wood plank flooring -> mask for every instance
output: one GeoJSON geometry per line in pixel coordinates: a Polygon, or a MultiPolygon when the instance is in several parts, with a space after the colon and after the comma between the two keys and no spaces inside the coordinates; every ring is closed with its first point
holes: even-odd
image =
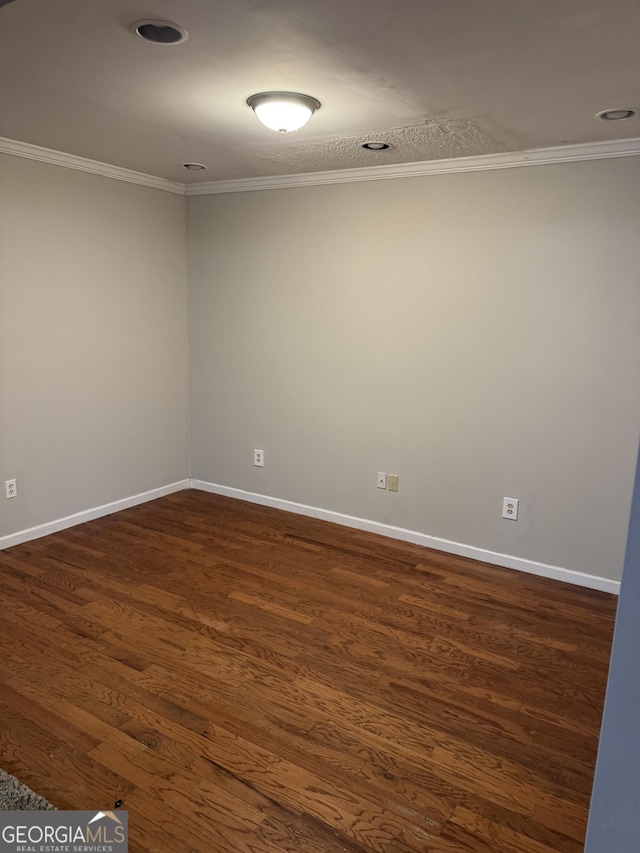
{"type": "Polygon", "coordinates": [[[582,852],[616,605],[612,596],[537,578],[310,519],[189,490],[1,552],[0,765],[63,809],[111,808],[119,798],[129,813],[131,853],[299,853],[578,853],[582,852]]]}

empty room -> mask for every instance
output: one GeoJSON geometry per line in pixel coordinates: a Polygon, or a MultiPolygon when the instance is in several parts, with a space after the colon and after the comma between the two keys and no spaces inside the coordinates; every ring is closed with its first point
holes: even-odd
{"type": "MultiPolygon", "coordinates": [[[[72,821],[53,812],[95,814],[103,849],[146,853],[636,853],[640,846],[640,735],[637,730],[640,635],[640,488],[636,469],[640,428],[640,6],[631,0],[581,0],[342,3],[326,0],[98,0],[0,0],[0,634],[0,849],[40,849],[36,831],[20,836],[15,821],[72,821]]],[[[81,849],[59,836],[56,851],[81,849]]]]}

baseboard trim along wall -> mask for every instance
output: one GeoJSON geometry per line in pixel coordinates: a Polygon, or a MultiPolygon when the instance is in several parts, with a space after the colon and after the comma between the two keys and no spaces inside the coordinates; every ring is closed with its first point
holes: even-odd
{"type": "Polygon", "coordinates": [[[572,570],[486,550],[432,536],[419,532],[312,506],[195,479],[187,479],[83,511],[43,524],[0,537],[0,550],[6,549],[176,492],[191,488],[282,510],[405,541],[425,547],[548,578],[614,594],[619,594],[620,582],[572,570]]]}
{"type": "Polygon", "coordinates": [[[96,507],[67,516],[50,522],[0,537],[0,550],[18,545],[113,513],[186,489],[190,488],[190,481],[186,479],[96,507]]]}
{"type": "Polygon", "coordinates": [[[618,595],[621,583],[606,578],[594,576],[577,571],[490,551],[435,537],[419,532],[345,514],[208,482],[191,478],[189,487],[207,492],[258,504],[339,524],[345,526],[409,542],[448,553],[548,578],[618,595]]]}

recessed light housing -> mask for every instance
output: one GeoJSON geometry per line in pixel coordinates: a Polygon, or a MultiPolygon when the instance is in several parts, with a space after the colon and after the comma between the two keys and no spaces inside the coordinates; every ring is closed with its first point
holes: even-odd
{"type": "Polygon", "coordinates": [[[364,143],[363,143],[361,147],[366,150],[377,151],[386,150],[390,148],[390,144],[380,141],[369,141],[364,143]]]}
{"type": "Polygon", "coordinates": [[[167,45],[174,45],[185,41],[188,37],[187,31],[183,28],[173,23],[167,21],[146,19],[132,23],[130,27],[131,32],[147,40],[156,44],[167,45]]]}
{"type": "Polygon", "coordinates": [[[596,117],[606,121],[618,121],[633,118],[636,114],[635,110],[628,108],[611,108],[601,111],[596,114],[596,117]]]}
{"type": "Polygon", "coordinates": [[[273,91],[254,94],[248,98],[246,102],[253,110],[263,125],[283,135],[289,132],[296,131],[305,125],[321,105],[317,99],[302,93],[273,91]]]}
{"type": "Polygon", "coordinates": [[[185,169],[192,171],[202,171],[207,169],[209,167],[204,164],[192,162],[182,164],[185,169]]]}

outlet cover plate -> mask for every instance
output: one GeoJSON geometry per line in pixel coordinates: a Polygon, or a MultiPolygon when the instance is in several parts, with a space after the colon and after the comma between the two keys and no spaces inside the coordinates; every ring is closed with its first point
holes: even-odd
{"type": "Polygon", "coordinates": [[[519,499],[504,497],[503,500],[502,516],[504,519],[517,521],[518,517],[519,503],[519,499]]]}

